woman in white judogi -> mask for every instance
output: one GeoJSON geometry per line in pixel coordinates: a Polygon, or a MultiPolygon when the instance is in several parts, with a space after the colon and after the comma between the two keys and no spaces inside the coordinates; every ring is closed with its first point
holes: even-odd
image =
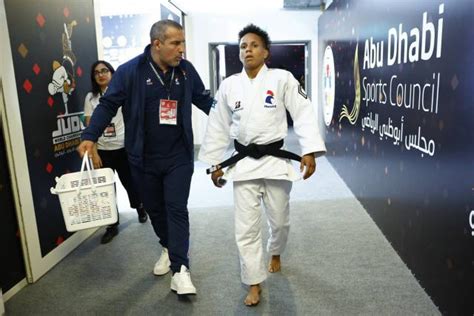
{"type": "MultiPolygon", "coordinates": [[[[315,157],[324,154],[326,149],[318,130],[318,126],[311,102],[307,98],[302,88],[290,72],[278,69],[268,69],[264,62],[269,55],[269,47],[270,41],[267,33],[253,24],[247,26],[239,33],[240,59],[244,66],[243,71],[224,80],[221,85],[216,97],[216,103],[211,110],[206,133],[199,155],[199,159],[212,165],[217,165],[225,159],[225,154],[230,142],[236,140],[241,144],[246,146],[250,144],[266,145],[283,139],[287,136],[287,126],[286,109],[290,112],[302,153],[300,171],[304,170],[303,179],[310,177],[315,170],[315,157]]],[[[259,159],[248,157],[244,158],[229,168],[224,176],[222,169],[212,172],[212,180],[216,186],[221,187],[220,178],[232,179],[234,183],[235,225],[235,234],[240,257],[242,282],[250,286],[248,295],[245,300],[245,305],[257,305],[260,299],[260,285],[267,277],[261,238],[261,203],[263,203],[270,228],[270,237],[266,248],[272,257],[267,271],[274,272],[280,271],[280,255],[286,246],[290,224],[289,219],[289,196],[293,181],[300,179],[300,175],[294,170],[289,160],[270,156],[265,156],[259,159]]]]}

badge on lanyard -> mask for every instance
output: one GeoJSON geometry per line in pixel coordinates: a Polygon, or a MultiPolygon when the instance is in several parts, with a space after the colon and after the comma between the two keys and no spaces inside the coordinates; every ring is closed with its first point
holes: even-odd
{"type": "Polygon", "coordinates": [[[160,101],[159,115],[160,120],[160,124],[173,125],[177,125],[177,106],[178,102],[176,100],[162,99],[160,101]]]}
{"type": "Polygon", "coordinates": [[[106,137],[116,137],[116,132],[115,125],[114,123],[110,123],[106,128],[104,131],[103,136],[106,137]]]}
{"type": "Polygon", "coordinates": [[[169,87],[167,87],[151,62],[148,62],[151,68],[160,82],[166,90],[168,94],[168,99],[160,99],[159,112],[159,123],[165,125],[177,125],[177,115],[178,107],[177,109],[178,101],[176,100],[170,100],[171,88],[173,82],[174,76],[174,68],[173,68],[170,81],[169,87]]]}

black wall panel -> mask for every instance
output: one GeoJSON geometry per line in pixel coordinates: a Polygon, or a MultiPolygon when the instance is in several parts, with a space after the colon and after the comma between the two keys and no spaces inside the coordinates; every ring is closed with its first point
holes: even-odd
{"type": "MultiPolygon", "coordinates": [[[[4,135],[0,133],[0,287],[4,293],[26,277],[23,253],[22,254],[20,236],[18,227],[18,223],[15,211],[15,206],[13,198],[11,182],[8,165],[6,151],[4,135]]],[[[0,122],[0,131],[2,130],[0,122]]]]}
{"type": "Polygon", "coordinates": [[[472,104],[474,97],[474,2],[470,0],[379,1],[359,0],[336,0],[320,18],[319,25],[321,100],[327,119],[326,139],[329,159],[415,276],[445,315],[474,314],[474,130],[474,108],[472,104]],[[328,45],[332,51],[334,64],[324,55],[328,45]],[[333,78],[336,86],[330,86],[333,78]]]}

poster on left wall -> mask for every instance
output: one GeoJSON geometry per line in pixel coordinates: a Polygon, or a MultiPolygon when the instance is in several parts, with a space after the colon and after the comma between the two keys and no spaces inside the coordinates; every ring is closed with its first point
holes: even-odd
{"type": "Polygon", "coordinates": [[[79,170],[81,161],[76,151],[83,125],[83,109],[84,99],[90,88],[89,68],[97,58],[97,47],[93,0],[52,0],[46,1],[24,0],[4,0],[5,8],[21,122],[27,165],[27,170],[22,171],[28,173],[41,255],[43,258],[71,236],[66,230],[58,198],[50,193],[50,188],[55,185],[55,178],[67,173],[79,170]]]}

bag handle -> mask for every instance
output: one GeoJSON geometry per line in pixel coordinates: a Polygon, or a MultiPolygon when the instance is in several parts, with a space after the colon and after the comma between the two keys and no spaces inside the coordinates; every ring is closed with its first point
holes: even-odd
{"type": "Polygon", "coordinates": [[[92,179],[92,175],[91,170],[95,170],[93,168],[93,163],[91,168],[91,166],[90,159],[87,151],[86,151],[83,157],[83,158],[80,171],[81,172],[80,177],[80,182],[77,191],[78,195],[81,189],[83,184],[82,182],[84,175],[84,171],[87,171],[87,174],[93,191],[97,190],[96,189],[96,186],[92,179]]]}

